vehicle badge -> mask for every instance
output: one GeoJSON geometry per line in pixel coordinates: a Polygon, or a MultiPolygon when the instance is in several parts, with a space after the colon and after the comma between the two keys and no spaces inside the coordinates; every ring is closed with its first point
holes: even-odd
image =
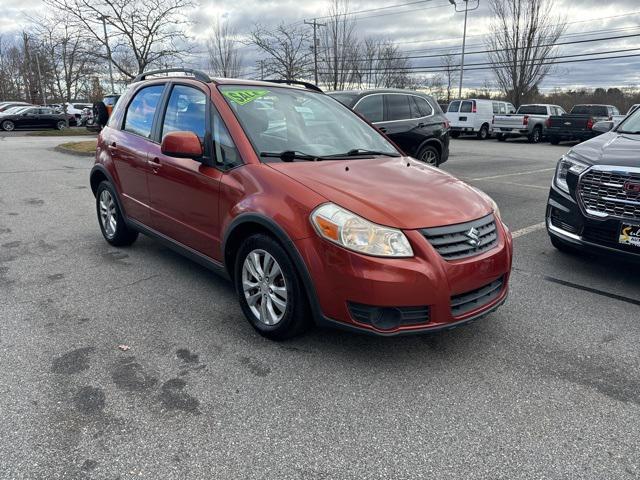
{"type": "Polygon", "coordinates": [[[640,193],[640,182],[625,181],[624,186],[624,190],[628,192],[640,193]]]}
{"type": "Polygon", "coordinates": [[[480,233],[478,229],[474,227],[472,227],[469,231],[464,234],[468,237],[467,243],[470,245],[475,249],[479,248],[480,242],[480,238],[479,233],[480,233]]]}

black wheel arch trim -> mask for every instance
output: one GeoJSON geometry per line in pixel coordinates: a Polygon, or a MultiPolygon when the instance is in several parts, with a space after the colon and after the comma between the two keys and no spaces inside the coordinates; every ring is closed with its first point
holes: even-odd
{"type": "Polygon", "coordinates": [[[104,175],[113,187],[115,194],[115,199],[119,209],[123,217],[127,222],[127,216],[116,187],[116,183],[115,183],[111,174],[106,167],[100,164],[95,164],[92,168],[90,172],[90,183],[93,194],[96,196],[97,191],[94,192],[91,180],[97,172],[99,172],[104,175]]]}
{"type": "Polygon", "coordinates": [[[434,138],[429,138],[423,141],[416,150],[416,158],[418,157],[421,151],[422,150],[427,146],[433,146],[439,149],[440,153],[440,156],[442,156],[442,152],[444,152],[444,145],[442,141],[440,139],[433,137],[434,138]]]}
{"type": "MultiPolygon", "coordinates": [[[[320,324],[323,316],[311,276],[306,265],[294,243],[284,229],[273,220],[265,215],[254,213],[244,213],[236,217],[229,225],[224,234],[221,251],[223,259],[226,258],[227,242],[234,230],[243,225],[251,223],[257,224],[269,231],[280,242],[292,261],[295,267],[306,292],[313,317],[316,324],[320,324]]],[[[232,277],[232,273],[233,265],[225,265],[229,276],[232,277]]]]}

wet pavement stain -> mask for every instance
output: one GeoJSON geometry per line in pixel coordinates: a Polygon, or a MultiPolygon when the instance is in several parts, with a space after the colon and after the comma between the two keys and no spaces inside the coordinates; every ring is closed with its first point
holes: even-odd
{"type": "Polygon", "coordinates": [[[142,366],[134,361],[134,357],[130,357],[119,361],[112,373],[112,379],[115,385],[120,389],[128,391],[144,391],[153,388],[159,381],[154,377],[145,372],[142,366]]]}
{"type": "Polygon", "coordinates": [[[56,273],[56,274],[47,275],[47,279],[54,281],[59,280],[64,278],[64,274],[60,273],[56,273]]]}
{"type": "Polygon", "coordinates": [[[83,414],[93,415],[102,412],[105,406],[105,395],[101,388],[86,386],[80,388],[74,397],[74,404],[76,409],[83,414]]]}
{"type": "Polygon", "coordinates": [[[0,227],[0,234],[7,234],[12,232],[12,230],[10,228],[0,227]]]}
{"type": "Polygon", "coordinates": [[[186,382],[179,378],[174,378],[167,381],[162,385],[160,399],[164,407],[169,410],[178,410],[196,414],[200,414],[199,407],[199,401],[194,397],[183,390],[186,385],[186,382]]]}
{"type": "Polygon", "coordinates": [[[88,459],[83,462],[83,463],[81,467],[81,470],[87,472],[94,470],[97,466],[98,462],[92,459],[88,459]]]}
{"type": "Polygon", "coordinates": [[[84,347],[69,352],[53,360],[51,370],[53,373],[68,374],[68,375],[77,373],[89,369],[89,364],[90,354],[94,351],[94,347],[84,347]]]}
{"type": "Polygon", "coordinates": [[[28,198],[24,200],[24,202],[25,204],[35,206],[41,206],[45,204],[44,200],[36,198],[28,198]]]}
{"type": "Polygon", "coordinates": [[[240,358],[240,363],[246,367],[253,375],[260,377],[266,377],[271,371],[271,369],[258,360],[252,357],[242,356],[240,358]]]}
{"type": "Polygon", "coordinates": [[[199,361],[199,355],[197,354],[193,354],[187,349],[182,348],[184,349],[178,349],[176,352],[176,356],[180,359],[186,363],[198,363],[199,361]]]}
{"type": "Polygon", "coordinates": [[[9,242],[2,244],[2,247],[7,248],[14,248],[20,246],[22,242],[20,241],[11,241],[13,242],[9,242]]]}

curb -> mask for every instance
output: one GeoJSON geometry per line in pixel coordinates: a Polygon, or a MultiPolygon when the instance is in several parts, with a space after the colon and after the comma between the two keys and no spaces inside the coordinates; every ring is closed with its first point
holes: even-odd
{"type": "Polygon", "coordinates": [[[67,154],[80,157],[93,157],[95,156],[95,152],[86,152],[88,153],[74,151],[62,146],[63,145],[59,145],[55,147],[54,146],[54,150],[58,152],[67,154]]]}

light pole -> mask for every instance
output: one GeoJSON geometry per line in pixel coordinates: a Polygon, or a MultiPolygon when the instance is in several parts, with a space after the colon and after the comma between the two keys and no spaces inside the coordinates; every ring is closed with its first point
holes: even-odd
{"type": "MultiPolygon", "coordinates": [[[[464,22],[463,37],[461,59],[460,76],[459,85],[459,89],[458,98],[462,98],[462,90],[464,69],[465,49],[466,39],[467,19],[468,11],[473,11],[479,7],[479,0],[475,0],[476,6],[470,9],[469,8],[469,0],[458,0],[464,2],[464,22]]],[[[462,12],[462,9],[458,10],[458,5],[455,0],[448,0],[454,7],[456,12],[462,12]]]]}
{"type": "Polygon", "coordinates": [[[113,74],[112,65],[112,59],[111,52],[108,40],[106,25],[106,19],[109,18],[105,15],[100,15],[98,18],[102,21],[105,43],[107,54],[110,80],[111,88],[111,93],[115,93],[113,74]]]}

